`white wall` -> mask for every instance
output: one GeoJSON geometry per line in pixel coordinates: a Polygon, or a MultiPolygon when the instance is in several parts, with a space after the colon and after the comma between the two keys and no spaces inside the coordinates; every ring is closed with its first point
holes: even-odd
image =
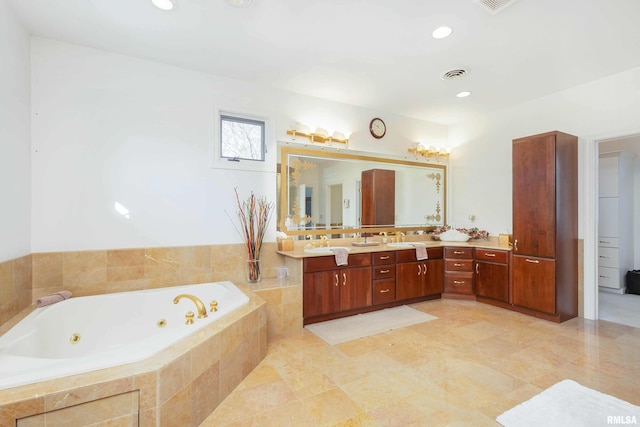
{"type": "Polygon", "coordinates": [[[510,109],[491,113],[474,121],[452,126],[450,130],[450,142],[455,146],[452,157],[451,185],[455,190],[451,193],[452,221],[464,222],[468,213],[476,213],[479,224],[494,232],[511,228],[511,139],[553,130],[560,130],[580,137],[579,153],[580,177],[580,205],[579,232],[585,240],[585,317],[592,318],[595,314],[595,234],[597,219],[595,193],[597,153],[594,140],[640,133],[640,68],[621,73],[529,102],[510,109]]]}
{"type": "Polygon", "coordinates": [[[2,33],[0,40],[0,199],[0,262],[30,254],[30,155],[29,122],[30,118],[29,45],[29,36],[21,26],[16,16],[4,0],[0,0],[0,26],[2,33]]]}
{"type": "MultiPolygon", "coordinates": [[[[175,67],[35,37],[32,41],[33,183],[32,252],[92,249],[234,243],[241,241],[226,212],[235,219],[234,186],[243,197],[252,192],[276,201],[275,161],[269,173],[210,169],[215,107],[266,115],[273,119],[276,138],[286,139],[286,130],[298,122],[351,134],[350,149],[403,155],[415,141],[424,141],[426,145],[445,145],[448,131],[446,127],[345,105],[253,86],[175,67]],[[388,126],[387,136],[381,141],[374,140],[368,133],[369,120],[382,115],[388,126]],[[128,208],[132,215],[127,220],[113,210],[116,201],[128,208]]],[[[275,239],[275,214],[266,240],[275,239]]]]}

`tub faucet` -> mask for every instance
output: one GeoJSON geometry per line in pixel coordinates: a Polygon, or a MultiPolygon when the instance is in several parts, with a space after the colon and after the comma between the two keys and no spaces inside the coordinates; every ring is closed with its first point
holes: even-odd
{"type": "Polygon", "coordinates": [[[178,304],[181,299],[185,298],[189,299],[194,302],[197,308],[198,318],[204,318],[208,317],[206,308],[203,302],[199,298],[189,294],[180,294],[174,298],[173,303],[178,304]]]}

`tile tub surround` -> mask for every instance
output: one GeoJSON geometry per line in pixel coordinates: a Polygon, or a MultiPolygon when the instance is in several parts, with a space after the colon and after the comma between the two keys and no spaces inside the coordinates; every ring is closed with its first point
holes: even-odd
{"type": "Polygon", "coordinates": [[[4,262],[0,262],[0,326],[8,321],[25,308],[31,304],[32,300],[32,255],[27,255],[22,257],[4,262]]]}
{"type": "MultiPolygon", "coordinates": [[[[248,304],[213,324],[182,340],[177,344],[146,360],[121,366],[0,391],[0,425],[14,425],[17,419],[45,413],[56,414],[58,410],[70,411],[73,406],[79,411],[93,411],[94,405],[82,405],[135,391],[139,392],[139,414],[140,426],[198,426],[218,405],[253,369],[265,357],[267,346],[267,332],[266,303],[247,288],[240,286],[251,297],[248,304]]],[[[74,412],[73,417],[84,419],[83,412],[74,412]]]]}

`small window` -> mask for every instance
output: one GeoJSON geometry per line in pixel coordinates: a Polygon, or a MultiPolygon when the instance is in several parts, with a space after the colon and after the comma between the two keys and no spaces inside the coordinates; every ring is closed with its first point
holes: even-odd
{"type": "Polygon", "coordinates": [[[220,114],[220,157],[229,161],[236,161],[247,160],[265,162],[265,121],[229,115],[220,114]]]}

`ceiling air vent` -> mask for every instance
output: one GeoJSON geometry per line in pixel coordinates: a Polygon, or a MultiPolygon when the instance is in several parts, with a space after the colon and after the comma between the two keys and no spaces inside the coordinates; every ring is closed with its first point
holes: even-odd
{"type": "Polygon", "coordinates": [[[500,12],[510,5],[516,2],[518,0],[475,0],[473,1],[491,14],[494,15],[500,12]]]}
{"type": "Polygon", "coordinates": [[[450,80],[460,78],[465,76],[469,73],[468,69],[462,68],[458,68],[447,71],[441,75],[441,79],[444,80],[450,80]]]}

